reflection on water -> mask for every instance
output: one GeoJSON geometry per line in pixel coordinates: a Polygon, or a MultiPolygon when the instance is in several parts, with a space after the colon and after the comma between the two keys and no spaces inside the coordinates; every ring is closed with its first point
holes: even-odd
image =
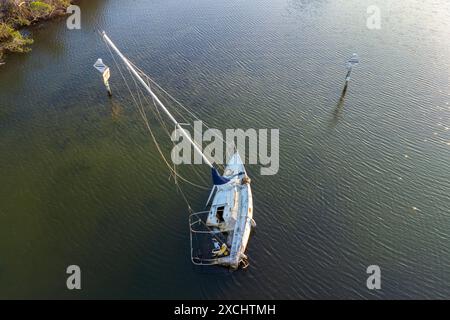
{"type": "Polygon", "coordinates": [[[123,111],[123,106],[119,104],[119,102],[113,99],[110,100],[110,105],[111,115],[114,120],[118,120],[120,117],[123,111]]]}
{"type": "Polygon", "coordinates": [[[340,119],[342,115],[344,107],[345,96],[348,88],[348,82],[346,82],[340,96],[339,101],[335,107],[333,113],[333,117],[331,121],[331,126],[334,127],[336,126],[340,119]]]}

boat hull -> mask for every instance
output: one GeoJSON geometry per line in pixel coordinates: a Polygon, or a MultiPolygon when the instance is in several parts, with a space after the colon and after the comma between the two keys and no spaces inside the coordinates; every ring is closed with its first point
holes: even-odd
{"type": "Polygon", "coordinates": [[[195,264],[221,265],[233,269],[238,269],[242,262],[246,265],[247,256],[245,254],[249,241],[252,225],[254,225],[253,216],[253,200],[250,179],[247,175],[243,162],[237,151],[229,160],[224,171],[223,177],[229,180],[227,183],[214,186],[212,191],[213,195],[211,206],[203,223],[206,227],[207,231],[196,231],[191,227],[199,221],[190,219],[191,232],[208,233],[212,236],[209,241],[215,243],[215,250],[205,249],[213,255],[207,259],[208,252],[202,254],[202,258],[196,258],[193,255],[192,260],[195,264]]]}

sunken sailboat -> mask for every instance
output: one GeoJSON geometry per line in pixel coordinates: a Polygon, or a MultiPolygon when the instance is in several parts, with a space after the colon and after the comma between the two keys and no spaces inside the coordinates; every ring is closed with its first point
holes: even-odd
{"type": "Polygon", "coordinates": [[[170,120],[184,137],[191,143],[195,151],[201,155],[204,161],[211,169],[213,185],[206,206],[209,210],[193,213],[189,217],[191,248],[191,261],[197,265],[217,265],[236,269],[241,266],[245,268],[249,265],[246,252],[251,230],[255,225],[253,218],[253,201],[250,180],[245,170],[244,163],[236,150],[230,155],[222,176],[216,167],[208,158],[158,97],[134,66],[120,51],[104,31],[102,35],[105,42],[121,59],[130,73],[147,92],[156,104],[170,120]]]}

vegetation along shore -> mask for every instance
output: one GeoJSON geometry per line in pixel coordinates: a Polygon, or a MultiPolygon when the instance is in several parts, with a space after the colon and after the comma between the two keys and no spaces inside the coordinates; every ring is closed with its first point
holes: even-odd
{"type": "Polygon", "coordinates": [[[33,42],[33,39],[21,33],[21,29],[41,21],[50,19],[59,16],[65,15],[67,7],[74,1],[68,0],[43,0],[39,1],[27,0],[0,0],[0,65],[4,64],[4,59],[6,54],[15,52],[22,53],[30,51],[30,46],[33,42]]]}

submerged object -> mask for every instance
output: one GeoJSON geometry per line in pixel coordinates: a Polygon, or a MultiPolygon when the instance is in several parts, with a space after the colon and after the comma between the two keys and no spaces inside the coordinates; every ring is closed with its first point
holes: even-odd
{"type": "MultiPolygon", "coordinates": [[[[191,261],[197,265],[218,265],[237,269],[241,264],[244,268],[249,265],[245,253],[249,239],[252,226],[256,225],[253,219],[253,201],[250,183],[250,179],[247,175],[242,159],[236,150],[231,154],[222,176],[213,164],[192,139],[190,135],[173,116],[130,61],[124,56],[107,35],[103,31],[102,36],[108,46],[114,50],[124,63],[131,74],[151,96],[153,101],[165,114],[194,149],[211,169],[213,185],[207,204],[212,200],[210,210],[191,214],[189,218],[191,246],[191,261]]],[[[107,68],[100,59],[96,66],[107,68]]]]}
{"type": "Polygon", "coordinates": [[[337,111],[339,111],[343,105],[344,99],[347,91],[351,73],[353,66],[359,64],[359,58],[357,54],[353,53],[352,57],[348,60],[346,65],[347,69],[347,72],[345,80],[345,84],[340,97],[337,109],[337,111]]]}
{"type": "Polygon", "coordinates": [[[350,68],[359,63],[359,58],[357,54],[355,53],[353,53],[352,57],[349,59],[347,63],[350,68]]]}
{"type": "Polygon", "coordinates": [[[354,52],[352,56],[347,62],[347,69],[348,71],[346,77],[346,82],[347,84],[350,80],[350,76],[353,66],[359,64],[359,58],[357,54],[355,53],[354,52]]]}
{"type": "Polygon", "coordinates": [[[232,156],[228,162],[223,177],[229,181],[223,184],[214,185],[210,195],[214,195],[209,211],[204,211],[191,214],[190,218],[191,236],[191,252],[192,262],[197,265],[218,265],[227,266],[233,269],[237,269],[241,263],[244,268],[248,266],[247,256],[245,254],[250,235],[251,229],[255,224],[253,220],[253,201],[250,183],[250,178],[248,178],[243,162],[238,153],[236,151],[232,156]],[[210,244],[219,243],[225,245],[229,252],[229,255],[222,255],[214,254],[215,250],[210,249],[208,238],[213,239],[210,244]]]}
{"type": "Polygon", "coordinates": [[[109,96],[112,96],[112,93],[111,88],[109,83],[110,73],[110,68],[105,65],[102,60],[102,59],[99,58],[93,66],[96,69],[102,74],[104,83],[107,90],[109,96]]]}

